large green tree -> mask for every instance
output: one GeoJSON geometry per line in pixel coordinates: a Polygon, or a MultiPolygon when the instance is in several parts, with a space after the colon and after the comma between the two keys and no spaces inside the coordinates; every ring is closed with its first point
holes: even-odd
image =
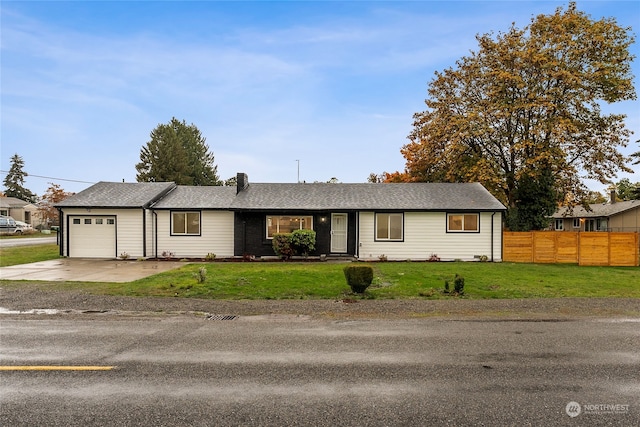
{"type": "Polygon", "coordinates": [[[632,183],[629,178],[624,178],[614,184],[612,190],[615,190],[615,194],[618,199],[624,201],[628,200],[639,199],[640,193],[640,182],[632,183]]]}
{"type": "Polygon", "coordinates": [[[36,203],[36,195],[28,189],[24,187],[25,181],[25,177],[29,175],[24,170],[24,166],[25,164],[23,158],[16,153],[10,159],[11,166],[3,182],[5,189],[4,196],[13,197],[32,203],[36,203]]]}
{"type": "Polygon", "coordinates": [[[542,219],[552,213],[557,203],[565,199],[580,203],[588,191],[582,180],[593,179],[609,183],[617,171],[630,171],[626,165],[628,159],[618,150],[628,144],[630,132],[624,125],[625,116],[620,114],[604,114],[600,104],[632,99],[636,97],[630,65],[633,58],[628,49],[635,40],[630,28],[620,27],[613,18],[593,20],[570,3],[565,11],[559,7],[554,14],[534,17],[526,28],[518,29],[513,24],[506,33],[478,35],[479,50],[457,61],[457,66],[435,74],[428,88],[427,110],[414,114],[414,128],[401,152],[406,159],[405,171],[386,175],[387,181],[479,181],[507,206],[511,223],[518,229],[544,226],[542,219]],[[520,218],[523,211],[527,218],[520,218]]]}
{"type": "Polygon", "coordinates": [[[222,185],[217,172],[217,167],[214,163],[214,156],[210,151],[205,139],[195,124],[187,125],[185,121],[179,121],[174,116],[168,124],[160,124],[150,132],[150,139],[140,152],[140,161],[136,166],[138,182],[174,182],[180,185],[193,185],[197,186],[212,185],[222,185]]]}

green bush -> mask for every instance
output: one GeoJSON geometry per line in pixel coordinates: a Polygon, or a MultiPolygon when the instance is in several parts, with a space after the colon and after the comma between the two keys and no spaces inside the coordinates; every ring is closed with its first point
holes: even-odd
{"type": "Polygon", "coordinates": [[[454,280],[454,291],[459,295],[463,295],[464,293],[464,287],[465,281],[464,277],[460,276],[456,273],[454,280]]]}
{"type": "Polygon", "coordinates": [[[275,253],[280,257],[286,259],[290,259],[294,254],[294,250],[291,245],[291,234],[279,233],[274,235],[272,241],[272,246],[275,253]]]}
{"type": "Polygon", "coordinates": [[[299,255],[308,256],[315,248],[316,236],[316,232],[312,230],[296,230],[291,233],[282,233],[274,234],[272,242],[272,246],[275,253],[282,258],[289,259],[295,255],[299,255]]]}
{"type": "Polygon", "coordinates": [[[363,293],[371,284],[373,280],[373,268],[368,265],[349,265],[344,267],[343,271],[348,284],[354,293],[363,293]]]}
{"type": "Polygon", "coordinates": [[[315,249],[316,237],[316,232],[312,230],[296,230],[291,233],[290,238],[291,246],[294,250],[294,254],[306,256],[310,253],[315,249]]]}
{"type": "MultiPolygon", "coordinates": [[[[453,295],[463,295],[464,293],[465,278],[455,273],[453,280],[453,295]]],[[[451,293],[450,287],[451,279],[445,279],[444,291],[445,295],[451,293]]]]}

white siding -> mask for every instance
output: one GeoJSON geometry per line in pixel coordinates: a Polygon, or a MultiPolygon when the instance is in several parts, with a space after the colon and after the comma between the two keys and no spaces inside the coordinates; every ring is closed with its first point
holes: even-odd
{"type": "MultiPolygon", "coordinates": [[[[371,259],[376,260],[384,254],[389,260],[427,260],[431,254],[435,254],[442,260],[474,260],[476,256],[485,255],[491,259],[491,222],[493,212],[484,212],[480,214],[480,233],[446,233],[446,212],[404,212],[404,242],[393,242],[375,241],[374,218],[374,212],[360,212],[359,217],[359,255],[361,259],[371,259]]],[[[501,215],[498,211],[493,217],[493,255],[494,261],[501,261],[501,241],[502,225],[501,215]]]]}
{"type": "MultiPolygon", "coordinates": [[[[170,211],[157,211],[157,255],[160,257],[164,251],[171,252],[178,258],[204,257],[209,253],[213,253],[219,258],[232,257],[234,253],[234,213],[227,211],[201,211],[201,236],[172,236],[170,228],[170,211]]],[[[149,254],[150,257],[156,254],[149,254]]]]}
{"type": "MultiPolygon", "coordinates": [[[[72,216],[88,217],[99,216],[108,216],[115,217],[116,221],[116,231],[115,235],[116,243],[115,247],[117,256],[125,252],[132,258],[136,258],[144,256],[143,251],[143,209],[64,209],[64,218],[62,218],[64,226],[67,227],[67,217],[72,216]]],[[[70,228],[65,230],[65,236],[63,240],[63,254],[67,256],[80,257],[94,257],[98,252],[94,246],[101,243],[81,238],[76,239],[68,233],[78,232],[81,228],[74,229],[70,228]],[[70,245],[80,245],[71,248],[71,254],[66,246],[67,242],[67,234],[70,238],[70,245]]]]}

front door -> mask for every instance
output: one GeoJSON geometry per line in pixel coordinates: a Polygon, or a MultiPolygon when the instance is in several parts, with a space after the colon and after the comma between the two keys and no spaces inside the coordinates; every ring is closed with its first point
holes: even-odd
{"type": "Polygon", "coordinates": [[[332,213],[331,218],[331,253],[347,253],[347,232],[348,228],[347,225],[347,221],[348,215],[345,213],[332,213]]]}

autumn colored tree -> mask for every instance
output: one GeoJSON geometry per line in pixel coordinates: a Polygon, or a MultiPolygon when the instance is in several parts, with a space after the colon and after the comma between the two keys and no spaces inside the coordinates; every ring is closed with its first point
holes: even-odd
{"type": "Polygon", "coordinates": [[[32,203],[34,203],[36,198],[35,194],[25,187],[25,177],[29,175],[24,170],[24,166],[25,164],[23,158],[16,153],[10,158],[11,166],[3,182],[5,189],[4,193],[6,197],[12,197],[32,203]]]}
{"type": "Polygon", "coordinates": [[[197,186],[210,185],[223,185],[217,174],[217,168],[214,164],[214,156],[209,150],[206,140],[194,124],[188,125],[183,121],[172,118],[168,124],[160,124],[150,132],[150,140],[140,151],[140,161],[136,166],[137,174],[136,178],[138,182],[174,182],[180,185],[193,185],[197,186]]]}
{"type": "Polygon", "coordinates": [[[60,185],[53,183],[49,183],[49,185],[39,204],[39,211],[42,223],[49,225],[58,225],[59,220],[58,209],[54,206],[75,193],[71,192],[67,192],[62,189],[60,185]]]}
{"type": "Polygon", "coordinates": [[[427,110],[414,114],[414,128],[401,152],[406,159],[405,171],[386,175],[386,180],[419,181],[480,182],[508,207],[509,226],[520,229],[545,225],[540,219],[551,214],[560,200],[569,199],[579,203],[588,192],[582,179],[593,179],[608,183],[618,170],[630,171],[625,163],[629,160],[618,149],[628,144],[630,132],[624,125],[625,115],[602,113],[601,104],[636,98],[630,66],[633,59],[628,47],[635,41],[630,28],[621,28],[612,17],[595,21],[578,9],[572,1],[565,10],[559,7],[553,15],[538,15],[522,30],[513,26],[505,33],[478,35],[479,50],[457,61],[457,66],[435,74],[428,88],[427,110]]]}

